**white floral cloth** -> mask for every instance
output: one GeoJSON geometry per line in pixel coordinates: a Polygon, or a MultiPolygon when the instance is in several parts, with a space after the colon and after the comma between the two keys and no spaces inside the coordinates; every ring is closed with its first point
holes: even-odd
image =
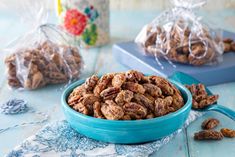
{"type": "MultiPolygon", "coordinates": [[[[74,129],[72,129],[66,121],[60,121],[48,125],[44,127],[35,134],[24,141],[20,145],[16,147],[10,152],[5,157],[95,157],[125,157],[148,156],[154,152],[159,150],[162,146],[166,144],[183,129],[180,129],[168,136],[156,141],[142,144],[130,145],[111,144],[97,141],[89,138],[76,132],[74,129]]],[[[198,118],[202,113],[195,111],[191,111],[189,116],[186,122],[184,127],[187,127],[190,123],[198,118]]]]}

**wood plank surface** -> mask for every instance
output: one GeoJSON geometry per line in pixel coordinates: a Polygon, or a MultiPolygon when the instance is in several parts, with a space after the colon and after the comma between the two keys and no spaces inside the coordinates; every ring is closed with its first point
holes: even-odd
{"type": "MultiPolygon", "coordinates": [[[[85,78],[95,73],[102,74],[109,72],[126,71],[128,68],[119,64],[112,55],[112,44],[116,42],[133,40],[143,25],[151,21],[159,12],[150,12],[128,11],[125,12],[113,11],[111,13],[111,41],[109,45],[103,47],[86,50],[82,50],[82,55],[84,59],[85,65],[81,78],[85,78]]],[[[214,116],[220,118],[223,126],[231,126],[234,128],[234,122],[222,115],[217,113],[208,113],[202,118],[196,121],[164,147],[157,152],[156,152],[151,156],[162,157],[168,156],[187,157],[211,157],[209,156],[218,157],[231,157],[235,156],[234,147],[234,139],[227,139],[217,142],[197,142],[192,139],[192,136],[194,132],[199,130],[201,121],[206,117],[214,116]]],[[[48,86],[34,91],[14,91],[8,88],[4,74],[3,58],[1,55],[0,69],[2,76],[0,79],[0,104],[1,104],[11,98],[22,98],[28,101],[31,107],[38,111],[47,112],[50,116],[49,122],[60,120],[64,118],[60,105],[60,96],[63,90],[59,90],[63,85],[48,86]]],[[[0,134],[0,156],[2,156],[27,137],[33,134],[45,124],[34,126],[29,126],[13,129],[0,134]]],[[[216,93],[221,95],[219,102],[222,105],[235,109],[235,83],[230,83],[209,87],[216,93]]],[[[0,114],[0,128],[1,128],[32,120],[39,120],[42,118],[37,115],[28,114],[12,116],[8,116],[0,114]]],[[[5,25],[0,28],[0,40],[3,44],[7,34],[5,31],[8,27],[10,22],[6,19],[1,19],[8,15],[0,14],[0,23],[5,25]]],[[[230,19],[234,16],[233,11],[228,12],[224,11],[224,18],[227,14],[230,19]]],[[[8,28],[9,32],[13,31],[18,32],[22,32],[19,30],[13,30],[13,28],[8,28]]],[[[8,33],[11,34],[7,38],[13,37],[18,34],[8,33]]],[[[235,31],[234,27],[230,28],[235,31]]],[[[4,48],[1,44],[0,48],[4,48]]]]}

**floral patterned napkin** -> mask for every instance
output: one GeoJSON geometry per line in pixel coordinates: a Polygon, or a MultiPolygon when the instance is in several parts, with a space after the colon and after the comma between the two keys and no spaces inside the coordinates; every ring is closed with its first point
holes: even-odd
{"type": "MultiPolygon", "coordinates": [[[[166,144],[180,132],[183,130],[180,129],[168,136],[156,141],[142,144],[130,145],[111,144],[97,141],[86,137],[78,133],[73,129],[69,125],[66,121],[59,121],[50,124],[44,127],[35,134],[24,141],[18,146],[13,149],[6,157],[45,157],[59,157],[57,156],[66,157],[117,157],[115,156],[121,157],[144,156],[148,156],[154,152],[159,150],[162,146],[166,144]]],[[[189,116],[186,122],[184,127],[187,127],[190,123],[198,118],[202,113],[195,111],[191,111],[189,116]]]]}

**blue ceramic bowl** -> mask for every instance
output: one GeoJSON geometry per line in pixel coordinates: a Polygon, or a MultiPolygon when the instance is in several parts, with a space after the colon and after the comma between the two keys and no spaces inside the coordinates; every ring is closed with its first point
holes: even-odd
{"type": "Polygon", "coordinates": [[[170,80],[180,91],[184,99],[185,105],[180,109],[175,112],[168,114],[164,116],[150,119],[140,120],[127,120],[123,121],[102,119],[96,118],[82,114],[76,111],[69,107],[67,103],[67,98],[74,88],[84,83],[84,80],[80,80],[67,87],[63,93],[61,99],[62,106],[66,119],[71,126],[73,128],[82,134],[93,139],[106,142],[124,144],[130,144],[147,142],[156,140],[166,136],[174,132],[178,129],[182,127],[186,120],[188,116],[191,109],[192,102],[192,98],[190,92],[182,85],[172,80],[170,80]]]}

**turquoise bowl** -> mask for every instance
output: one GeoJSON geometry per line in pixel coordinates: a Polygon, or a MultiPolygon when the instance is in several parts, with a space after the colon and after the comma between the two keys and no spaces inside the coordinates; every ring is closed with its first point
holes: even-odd
{"type": "Polygon", "coordinates": [[[168,114],[164,116],[150,119],[140,120],[127,120],[123,121],[119,120],[109,120],[96,118],[82,114],[76,111],[69,107],[67,103],[67,98],[74,88],[84,83],[84,80],[80,80],[67,87],[63,93],[61,98],[62,108],[65,115],[66,119],[71,126],[73,128],[80,133],[84,135],[93,139],[105,142],[123,144],[129,144],[142,143],[156,140],[166,136],[174,132],[178,129],[182,127],[186,120],[188,116],[191,109],[192,101],[192,97],[190,93],[183,85],[172,80],[168,80],[171,82],[179,89],[184,99],[185,105],[180,109],[175,112],[168,114]]]}

